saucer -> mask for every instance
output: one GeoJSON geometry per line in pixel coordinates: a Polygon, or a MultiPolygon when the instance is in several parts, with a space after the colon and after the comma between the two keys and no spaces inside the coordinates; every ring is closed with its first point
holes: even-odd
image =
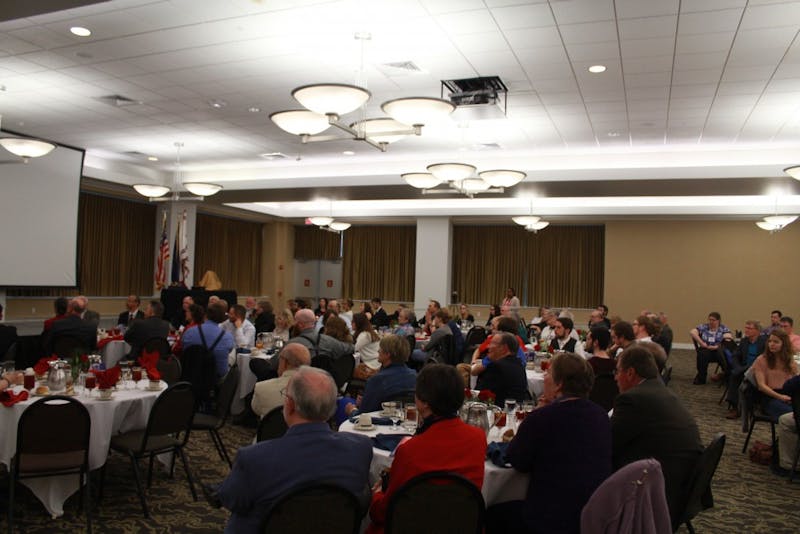
{"type": "Polygon", "coordinates": [[[162,389],[160,383],[159,385],[154,387],[148,385],[146,389],[148,390],[146,391],[159,391],[162,389]]]}
{"type": "Polygon", "coordinates": [[[110,397],[105,398],[101,397],[96,397],[95,400],[102,401],[109,401],[114,400],[114,396],[112,396],[110,397]]]}
{"type": "Polygon", "coordinates": [[[376,425],[372,424],[371,424],[367,426],[361,426],[357,424],[352,427],[356,430],[363,431],[367,431],[374,430],[376,425]]]}

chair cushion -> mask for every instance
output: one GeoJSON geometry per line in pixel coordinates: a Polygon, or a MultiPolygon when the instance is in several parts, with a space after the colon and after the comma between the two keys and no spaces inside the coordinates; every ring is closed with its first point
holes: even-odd
{"type": "Polygon", "coordinates": [[[79,468],[83,464],[84,458],[84,451],[66,451],[68,452],[42,454],[28,453],[20,455],[19,462],[19,470],[20,474],[54,471],[79,468]]]}
{"type": "Polygon", "coordinates": [[[112,449],[127,453],[139,454],[152,452],[166,450],[180,446],[182,441],[170,435],[150,436],[145,449],[141,449],[144,430],[138,430],[118,435],[112,437],[110,445],[112,449]]]}
{"type": "Polygon", "coordinates": [[[223,422],[222,418],[216,416],[216,415],[200,413],[195,413],[192,424],[192,429],[201,430],[206,430],[217,429],[221,426],[223,422]]]}

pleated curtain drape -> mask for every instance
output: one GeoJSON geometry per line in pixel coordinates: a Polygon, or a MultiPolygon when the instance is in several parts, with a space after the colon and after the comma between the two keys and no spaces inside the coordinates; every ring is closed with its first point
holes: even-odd
{"type": "Polygon", "coordinates": [[[216,273],[225,289],[234,289],[241,295],[260,295],[260,283],[262,248],[262,223],[233,219],[198,213],[196,219],[194,272],[194,281],[200,280],[206,271],[211,270],[216,273]]]}

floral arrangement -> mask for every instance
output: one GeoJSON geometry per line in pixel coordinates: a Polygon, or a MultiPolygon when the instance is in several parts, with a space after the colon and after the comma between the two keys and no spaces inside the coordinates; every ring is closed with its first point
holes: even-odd
{"type": "Polygon", "coordinates": [[[493,405],[497,396],[491,390],[485,389],[480,391],[478,395],[478,400],[479,400],[489,405],[493,405]]]}
{"type": "Polygon", "coordinates": [[[58,359],[57,355],[54,354],[49,357],[44,357],[39,360],[33,367],[35,374],[40,376],[48,374],[49,369],[49,363],[58,359]]]}
{"type": "Polygon", "coordinates": [[[161,375],[157,368],[157,365],[160,358],[160,353],[156,351],[152,352],[143,351],[138,360],[139,364],[146,372],[149,380],[161,380],[161,375]]]}
{"type": "Polygon", "coordinates": [[[121,370],[119,366],[116,366],[108,370],[96,370],[92,372],[96,375],[98,389],[109,389],[115,386],[119,379],[121,370]]]}
{"type": "Polygon", "coordinates": [[[76,352],[70,361],[71,371],[72,376],[75,381],[81,372],[88,370],[89,364],[88,354],[83,354],[76,352]]]}
{"type": "Polygon", "coordinates": [[[578,333],[579,338],[582,343],[585,343],[587,335],[587,333],[585,330],[577,329],[576,330],[577,335],[578,333]]]}

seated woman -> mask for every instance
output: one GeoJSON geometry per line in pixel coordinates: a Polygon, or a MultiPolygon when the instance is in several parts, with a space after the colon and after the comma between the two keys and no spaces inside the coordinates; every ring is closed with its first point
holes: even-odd
{"type": "Polygon", "coordinates": [[[492,324],[492,320],[496,317],[501,317],[501,310],[499,305],[494,304],[489,307],[489,315],[485,325],[486,328],[491,328],[492,324]]]}
{"type": "Polygon", "coordinates": [[[293,315],[289,309],[284,309],[279,311],[275,318],[275,328],[273,333],[275,339],[281,338],[286,343],[291,336],[290,333],[294,324],[293,315]]]}
{"type": "Polygon", "coordinates": [[[459,309],[459,316],[458,318],[461,323],[467,323],[471,324],[474,323],[474,317],[471,313],[466,303],[461,303],[459,309]]]}
{"type": "Polygon", "coordinates": [[[254,326],[257,334],[264,332],[273,332],[275,328],[275,317],[272,303],[266,300],[263,300],[258,302],[256,306],[254,326]]]}
{"type": "Polygon", "coordinates": [[[788,379],[798,374],[798,368],[793,358],[791,342],[788,336],[784,330],[778,328],[771,331],[767,340],[765,352],[756,358],[752,366],[755,380],[759,391],[763,394],[762,407],[766,414],[777,417],[781,415],[792,411],[791,397],[783,392],[782,387],[788,379]]]}
{"type": "Polygon", "coordinates": [[[353,337],[349,330],[345,321],[334,314],[328,317],[324,324],[324,333],[340,341],[351,344],[354,343],[353,337]]]}
{"type": "Polygon", "coordinates": [[[363,412],[371,412],[381,409],[381,403],[399,394],[415,390],[416,375],[415,371],[406,366],[410,350],[409,344],[404,338],[393,334],[383,336],[379,343],[378,359],[382,368],[366,382],[364,392],[357,404],[352,403],[352,399],[345,398],[346,404],[344,410],[347,416],[352,416],[357,409],[363,412]]]}
{"type": "Polygon", "coordinates": [[[535,410],[526,416],[508,447],[506,457],[516,470],[530,474],[526,500],[504,503],[491,507],[487,519],[487,532],[579,533],[581,510],[594,491],[612,472],[611,427],[606,411],[586,398],[593,385],[593,372],[585,359],[573,353],[563,353],[554,357],[544,380],[545,395],[554,399],[551,403],[535,410]]]}
{"type": "Polygon", "coordinates": [[[380,489],[380,481],[374,486],[370,513],[371,522],[366,532],[374,534],[383,532],[388,503],[399,488],[413,477],[430,471],[449,471],[463,476],[481,489],[484,475],[486,444],[485,434],[481,429],[467,425],[456,415],[463,401],[463,384],[454,367],[442,364],[431,364],[424,367],[417,377],[416,386],[416,405],[419,416],[423,421],[415,436],[397,447],[392,465],[387,488],[385,492],[380,489]]]}
{"type": "Polygon", "coordinates": [[[358,379],[365,380],[375,374],[381,366],[378,360],[378,351],[380,338],[373,328],[372,324],[365,314],[357,313],[353,318],[355,345],[355,352],[359,352],[360,362],[354,371],[353,376],[358,379]]]}

